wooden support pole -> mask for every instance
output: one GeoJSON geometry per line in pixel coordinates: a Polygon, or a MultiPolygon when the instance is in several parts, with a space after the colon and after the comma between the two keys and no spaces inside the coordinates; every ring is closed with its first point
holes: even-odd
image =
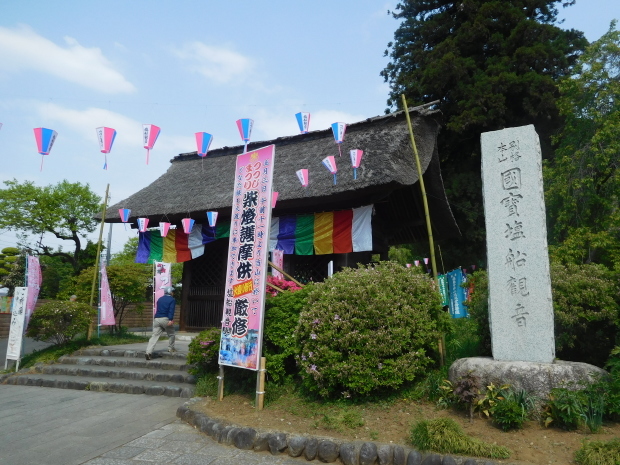
{"type": "Polygon", "coordinates": [[[265,383],[266,361],[266,357],[260,357],[260,369],[258,370],[257,379],[256,403],[256,407],[258,411],[262,410],[264,406],[265,383]]]}
{"type": "Polygon", "coordinates": [[[268,264],[273,268],[288,278],[299,286],[304,288],[304,285],[302,284],[275,264],[269,260],[268,264]]]}

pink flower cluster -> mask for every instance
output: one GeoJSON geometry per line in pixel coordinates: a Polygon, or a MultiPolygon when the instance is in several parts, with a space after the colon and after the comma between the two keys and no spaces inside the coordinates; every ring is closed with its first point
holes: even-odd
{"type": "Polygon", "coordinates": [[[268,283],[266,291],[270,296],[275,296],[280,292],[268,284],[272,284],[283,290],[289,290],[292,292],[302,289],[296,283],[292,281],[288,281],[277,277],[270,276],[266,279],[268,283]]]}

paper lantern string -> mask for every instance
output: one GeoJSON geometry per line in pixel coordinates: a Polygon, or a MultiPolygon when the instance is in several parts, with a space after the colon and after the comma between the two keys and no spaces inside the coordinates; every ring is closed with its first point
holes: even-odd
{"type": "Polygon", "coordinates": [[[334,156],[329,156],[322,160],[323,165],[333,174],[333,182],[335,186],[337,183],[337,167],[334,156]]]}
{"type": "Polygon", "coordinates": [[[250,142],[252,127],[253,129],[254,120],[247,118],[243,118],[245,119],[240,119],[236,121],[237,126],[241,137],[244,142],[244,149],[243,153],[247,153],[247,147],[249,140],[250,142]]]}
{"type": "Polygon", "coordinates": [[[337,142],[340,157],[342,156],[341,149],[341,145],[344,139],[346,128],[346,124],[342,122],[335,122],[331,126],[336,144],[337,142]]]}
{"type": "Polygon", "coordinates": [[[100,147],[100,151],[105,154],[104,163],[103,169],[107,170],[107,153],[110,153],[114,141],[117,133],[115,129],[107,127],[100,127],[96,128],[96,132],[100,147]]]}

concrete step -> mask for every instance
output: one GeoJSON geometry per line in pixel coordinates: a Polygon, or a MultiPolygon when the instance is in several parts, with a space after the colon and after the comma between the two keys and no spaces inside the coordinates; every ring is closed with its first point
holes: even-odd
{"type": "Polygon", "coordinates": [[[167,370],[155,369],[151,367],[140,368],[136,367],[99,367],[88,365],[61,364],[34,366],[34,372],[50,375],[63,375],[93,378],[107,378],[118,379],[141,380],[164,382],[195,384],[195,377],[189,374],[185,371],[175,370],[167,370]]]}
{"type": "Polygon", "coordinates": [[[21,374],[21,373],[7,379],[4,384],[35,386],[94,391],[136,394],[159,395],[188,398],[192,397],[194,392],[194,386],[186,383],[163,382],[155,381],[122,379],[107,377],[96,377],[76,376],[57,374],[29,373],[21,374]]]}
{"type": "Polygon", "coordinates": [[[88,356],[64,355],[58,361],[57,363],[79,365],[90,365],[99,366],[118,367],[147,368],[152,369],[187,371],[190,367],[186,363],[185,358],[158,358],[148,361],[143,357],[118,357],[94,355],[88,356]]]}
{"type": "MultiPolygon", "coordinates": [[[[115,357],[138,358],[145,360],[145,350],[107,348],[88,348],[79,350],[73,354],[74,356],[78,355],[82,356],[87,355],[94,356],[115,357]]],[[[166,350],[158,351],[154,351],[154,358],[172,359],[181,360],[186,360],[187,352],[182,352],[170,353],[166,350]]]]}

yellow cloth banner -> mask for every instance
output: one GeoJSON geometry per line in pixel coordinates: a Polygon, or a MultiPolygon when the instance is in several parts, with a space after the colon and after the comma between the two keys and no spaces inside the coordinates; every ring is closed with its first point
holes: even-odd
{"type": "Polygon", "coordinates": [[[314,242],[315,254],[319,255],[324,254],[333,254],[333,221],[334,216],[333,212],[315,213],[314,234],[314,242]]]}

